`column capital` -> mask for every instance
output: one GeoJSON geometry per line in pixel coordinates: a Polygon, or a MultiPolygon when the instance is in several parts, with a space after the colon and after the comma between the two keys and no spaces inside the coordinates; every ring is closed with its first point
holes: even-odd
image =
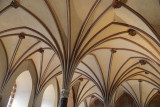
{"type": "Polygon", "coordinates": [[[62,89],[61,92],[61,98],[68,98],[69,96],[69,89],[62,89]]]}

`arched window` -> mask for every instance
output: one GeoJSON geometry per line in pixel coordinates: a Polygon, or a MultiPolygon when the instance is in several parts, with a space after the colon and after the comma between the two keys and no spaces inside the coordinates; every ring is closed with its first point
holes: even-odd
{"type": "Polygon", "coordinates": [[[45,90],[43,95],[42,104],[41,102],[41,107],[54,107],[55,97],[55,93],[53,85],[49,85],[45,90]]]}
{"type": "Polygon", "coordinates": [[[6,107],[12,107],[12,105],[14,98],[16,92],[17,86],[16,82],[15,82],[13,87],[12,90],[8,103],[8,106],[6,107]]]}
{"type": "Polygon", "coordinates": [[[31,76],[29,72],[30,71],[25,71],[19,75],[15,82],[17,84],[14,84],[13,89],[11,93],[10,98],[8,104],[8,106],[6,107],[28,107],[29,100],[31,95],[32,87],[32,81],[31,76]]]}

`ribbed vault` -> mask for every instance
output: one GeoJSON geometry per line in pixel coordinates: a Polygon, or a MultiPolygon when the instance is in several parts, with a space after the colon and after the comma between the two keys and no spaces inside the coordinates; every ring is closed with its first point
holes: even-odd
{"type": "Polygon", "coordinates": [[[97,100],[102,102],[105,107],[111,107],[115,106],[120,97],[125,93],[140,107],[145,107],[149,105],[154,95],[160,91],[160,29],[160,15],[159,11],[160,9],[159,0],[90,0],[0,0],[0,61],[1,75],[0,82],[1,90],[0,92],[3,96],[3,92],[8,82],[13,75],[22,63],[27,60],[32,60],[36,69],[37,82],[35,83],[36,91],[34,97],[33,105],[35,105],[37,99],[41,94],[46,86],[53,80],[56,82],[57,92],[56,100],[57,107],[59,104],[61,93],[64,98],[68,92],[71,88],[74,96],[74,102],[76,106],[79,106],[82,102],[89,106],[93,104],[97,100]]]}

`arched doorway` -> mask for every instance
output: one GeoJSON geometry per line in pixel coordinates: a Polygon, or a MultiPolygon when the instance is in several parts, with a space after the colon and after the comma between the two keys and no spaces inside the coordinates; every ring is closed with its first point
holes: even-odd
{"type": "Polygon", "coordinates": [[[104,104],[98,99],[96,99],[91,105],[91,107],[104,107],[104,104]]]}
{"type": "Polygon", "coordinates": [[[55,100],[55,93],[53,85],[50,85],[45,89],[42,100],[41,107],[54,107],[54,106],[55,102],[54,104],[55,100]]]}
{"type": "Polygon", "coordinates": [[[31,76],[29,72],[30,71],[25,71],[21,73],[17,78],[13,87],[8,103],[7,107],[28,107],[28,104],[30,99],[32,88],[32,81],[31,76]]]}
{"type": "Polygon", "coordinates": [[[159,107],[160,105],[160,94],[158,92],[158,94],[154,96],[152,100],[149,102],[148,107],[159,107]]]}
{"type": "Polygon", "coordinates": [[[125,92],[122,96],[121,94],[121,97],[119,97],[116,103],[115,107],[138,107],[136,103],[132,97],[126,93],[125,92]]]}

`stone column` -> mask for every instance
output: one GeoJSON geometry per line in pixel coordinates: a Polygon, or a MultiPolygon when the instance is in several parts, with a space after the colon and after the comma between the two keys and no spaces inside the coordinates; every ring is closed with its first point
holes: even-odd
{"type": "Polygon", "coordinates": [[[107,98],[104,98],[104,107],[108,107],[108,103],[107,98]]]}
{"type": "Polygon", "coordinates": [[[35,104],[36,100],[35,102],[35,98],[33,101],[32,107],[36,107],[35,104]]]}
{"type": "Polygon", "coordinates": [[[68,100],[69,94],[69,89],[62,89],[61,93],[60,102],[60,106],[58,107],[67,107],[68,100]]]}
{"type": "Polygon", "coordinates": [[[2,100],[2,94],[0,92],[0,103],[2,100]]]}
{"type": "Polygon", "coordinates": [[[36,103],[38,95],[36,94],[34,97],[32,107],[36,107],[36,103]]]}
{"type": "Polygon", "coordinates": [[[0,91],[0,107],[2,106],[2,100],[3,96],[2,98],[2,93],[0,91]]]}

